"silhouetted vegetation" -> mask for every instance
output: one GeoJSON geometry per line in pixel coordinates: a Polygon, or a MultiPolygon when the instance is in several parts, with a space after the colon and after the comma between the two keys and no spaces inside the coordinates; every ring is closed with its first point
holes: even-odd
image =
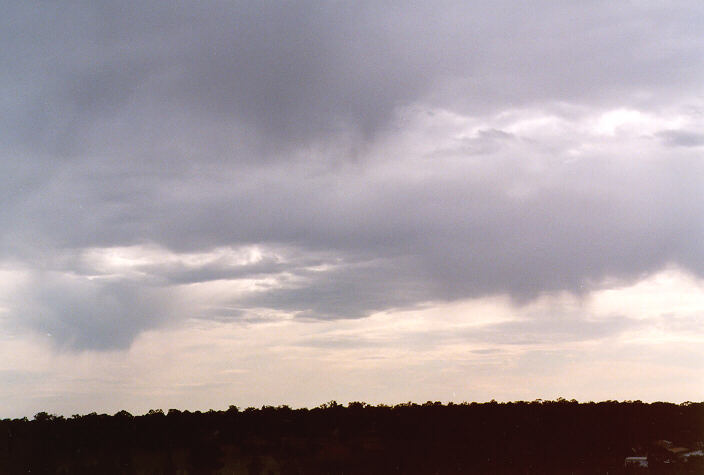
{"type": "Polygon", "coordinates": [[[582,403],[560,399],[553,401],[445,404],[435,402],[372,406],[358,401],[343,407],[333,401],[313,409],[292,409],[286,406],[239,409],[233,405],[226,411],[195,412],[157,409],[136,417],[123,410],[112,416],[94,413],[66,418],[41,412],[33,419],[0,420],[0,473],[128,474],[137,473],[163,474],[266,473],[296,474],[439,473],[524,474],[553,473],[568,474],[625,473],[624,458],[629,455],[650,454],[650,473],[704,473],[701,457],[692,457],[684,463],[670,460],[661,440],[692,449],[700,448],[704,437],[704,403],[666,403],[618,402],[582,403]]]}

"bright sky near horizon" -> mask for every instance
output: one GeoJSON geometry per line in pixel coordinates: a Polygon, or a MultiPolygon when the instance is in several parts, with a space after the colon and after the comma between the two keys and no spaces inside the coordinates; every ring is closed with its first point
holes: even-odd
{"type": "Polygon", "coordinates": [[[375,403],[555,399],[704,400],[704,34],[704,5],[698,1],[425,1],[293,1],[171,2],[133,1],[3,2],[1,37],[0,197],[0,417],[31,416],[39,410],[63,414],[163,408],[199,409],[271,405],[312,406],[331,400],[375,403]]]}

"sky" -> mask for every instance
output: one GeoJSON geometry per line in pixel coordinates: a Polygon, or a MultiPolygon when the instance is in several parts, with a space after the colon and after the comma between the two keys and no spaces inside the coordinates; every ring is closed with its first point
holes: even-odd
{"type": "Polygon", "coordinates": [[[202,409],[269,405],[314,406],[330,400],[376,403],[550,399],[704,401],[704,35],[704,7],[699,0],[563,1],[224,1],[190,2],[93,0],[57,2],[3,2],[0,29],[0,285],[0,417],[147,410],[153,408],[202,409]]]}

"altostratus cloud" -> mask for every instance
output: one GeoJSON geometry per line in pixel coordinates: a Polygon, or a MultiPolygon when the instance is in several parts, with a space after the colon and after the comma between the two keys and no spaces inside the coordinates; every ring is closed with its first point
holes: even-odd
{"type": "Polygon", "coordinates": [[[432,4],[380,2],[218,3],[174,6],[159,2],[74,2],[67,5],[11,5],[3,19],[3,101],[2,209],[2,267],[25,276],[21,293],[5,289],[6,324],[51,333],[63,345],[76,348],[126,347],[140,331],[188,316],[223,319],[278,314],[317,319],[359,318],[381,310],[504,293],[523,303],[544,293],[566,291],[582,295],[617,282],[632,282],[672,264],[700,276],[704,270],[701,139],[702,7],[696,2],[611,4],[485,2],[471,5],[451,1],[432,4]]]}

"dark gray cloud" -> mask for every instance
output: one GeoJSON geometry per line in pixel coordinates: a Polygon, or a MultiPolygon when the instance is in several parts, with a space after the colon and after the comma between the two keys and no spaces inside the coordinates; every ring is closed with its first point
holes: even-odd
{"type": "Polygon", "coordinates": [[[577,160],[570,154],[592,139],[579,132],[592,112],[631,107],[655,116],[671,105],[700,107],[704,11],[697,2],[651,3],[502,2],[468,3],[306,2],[215,2],[205,5],[150,2],[70,2],[61,5],[12,3],[0,20],[3,99],[0,170],[0,257],[30,270],[81,277],[36,278],[24,304],[12,310],[17,319],[75,348],[125,347],[141,330],[201,309],[173,313],[161,294],[199,282],[271,278],[280,283],[205,312],[215,318],[255,318],[257,309],[289,311],[306,318],[357,318],[379,310],[408,307],[427,300],[448,300],[507,293],[520,302],[554,290],[587,293],[610,281],[627,282],[671,264],[704,275],[703,162],[691,152],[702,143],[696,131],[659,128],[656,141],[585,147],[577,160]],[[89,278],[96,271],[80,259],[87,248],[151,245],[178,253],[251,245],[288,251],[284,260],[268,254],[260,261],[242,265],[225,260],[153,262],[136,266],[130,275],[89,278]],[[518,128],[504,130],[495,114],[518,109],[547,113],[576,126],[542,140],[518,128]],[[432,127],[451,127],[433,115],[439,111],[473,119],[480,125],[470,134],[437,133],[432,127]],[[419,133],[412,120],[431,123],[419,133]]]}
{"type": "Polygon", "coordinates": [[[674,147],[699,147],[704,145],[704,134],[697,132],[682,130],[669,130],[658,133],[658,137],[661,138],[666,145],[674,147]]]}
{"type": "Polygon", "coordinates": [[[255,294],[238,300],[240,304],[252,308],[275,308],[295,312],[298,318],[322,319],[337,318],[357,318],[366,316],[373,312],[400,307],[405,307],[434,297],[433,282],[424,280],[417,270],[400,260],[353,262],[325,272],[298,272],[299,279],[283,287],[255,294]]]}
{"type": "Polygon", "coordinates": [[[334,135],[347,130],[367,136],[375,133],[389,121],[396,107],[422,100],[474,112],[545,101],[587,101],[664,102],[700,83],[701,8],[692,1],[663,5],[631,3],[627,8],[607,2],[556,4],[550,1],[520,5],[502,1],[479,4],[445,1],[439,3],[349,2],[214,2],[204,6],[158,2],[74,2],[61,5],[35,4],[9,6],[3,25],[5,83],[17,92],[7,129],[31,148],[67,155],[110,152],[148,157],[176,133],[197,137],[214,121],[226,129],[246,125],[258,144],[271,147],[334,135]],[[103,125],[117,119],[130,131],[131,142],[113,139],[121,133],[103,125]]]}
{"type": "Polygon", "coordinates": [[[58,274],[34,275],[32,286],[13,297],[13,306],[10,312],[10,318],[20,321],[44,335],[59,349],[126,349],[141,331],[161,324],[169,318],[178,318],[178,306],[173,296],[131,282],[91,280],[58,274]]]}

